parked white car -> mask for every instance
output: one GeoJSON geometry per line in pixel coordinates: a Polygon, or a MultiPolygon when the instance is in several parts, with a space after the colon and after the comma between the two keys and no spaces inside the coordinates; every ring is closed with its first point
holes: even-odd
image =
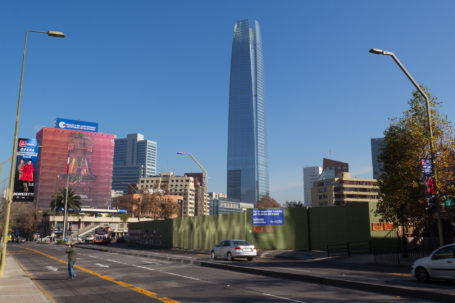
{"type": "Polygon", "coordinates": [[[244,240],[226,240],[221,242],[217,245],[211,250],[211,259],[222,258],[227,258],[230,262],[235,258],[246,258],[250,261],[257,256],[257,251],[254,245],[252,245],[248,242],[244,240]]]}
{"type": "Polygon", "coordinates": [[[432,252],[428,257],[418,259],[414,263],[412,267],[412,273],[415,278],[420,282],[425,282],[431,279],[436,279],[455,280],[455,242],[441,247],[432,252]]]}

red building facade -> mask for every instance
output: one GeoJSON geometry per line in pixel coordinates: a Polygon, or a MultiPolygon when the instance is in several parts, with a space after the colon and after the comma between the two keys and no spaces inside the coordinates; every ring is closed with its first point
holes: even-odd
{"type": "Polygon", "coordinates": [[[113,155],[114,151],[114,135],[109,134],[44,127],[37,133],[36,137],[39,141],[40,145],[36,172],[35,199],[38,208],[48,209],[52,199],[52,195],[66,187],[67,181],[76,194],[81,196],[81,207],[106,208],[110,206],[112,183],[113,155]]]}

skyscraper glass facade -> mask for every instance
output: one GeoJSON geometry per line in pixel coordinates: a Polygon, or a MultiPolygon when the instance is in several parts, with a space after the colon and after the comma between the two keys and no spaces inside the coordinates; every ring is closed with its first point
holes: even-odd
{"type": "Polygon", "coordinates": [[[126,138],[115,139],[113,172],[112,187],[113,190],[121,190],[126,194],[128,191],[128,184],[138,184],[140,178],[147,177],[151,177],[156,175],[157,159],[157,143],[150,140],[145,140],[142,134],[137,133],[135,134],[128,134],[126,138]]]}
{"type": "Polygon", "coordinates": [[[235,24],[232,49],[230,85],[228,129],[227,185],[227,194],[229,199],[254,203],[264,195],[269,193],[268,156],[266,134],[265,106],[264,73],[262,46],[259,23],[254,20],[254,27],[250,27],[250,20],[241,20],[235,24]]]}

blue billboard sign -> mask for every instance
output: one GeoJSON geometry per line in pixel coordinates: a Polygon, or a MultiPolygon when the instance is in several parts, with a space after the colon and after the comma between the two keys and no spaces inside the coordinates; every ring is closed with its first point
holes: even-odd
{"type": "Polygon", "coordinates": [[[255,225],[283,225],[284,223],[284,218],[283,209],[281,208],[273,208],[269,209],[253,209],[252,212],[252,224],[255,225]]]}
{"type": "Polygon", "coordinates": [[[55,127],[61,129],[66,129],[83,131],[92,132],[98,132],[98,123],[92,122],[81,121],[65,119],[61,118],[57,118],[55,121],[55,127]]]}
{"type": "Polygon", "coordinates": [[[18,138],[17,149],[16,164],[13,196],[13,201],[20,202],[33,202],[34,198],[35,170],[37,162],[39,145],[38,140],[34,139],[30,139],[18,138]]]}

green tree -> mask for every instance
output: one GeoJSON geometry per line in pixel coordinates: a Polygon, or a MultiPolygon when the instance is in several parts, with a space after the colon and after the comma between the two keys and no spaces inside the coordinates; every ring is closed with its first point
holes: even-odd
{"type": "MultiPolygon", "coordinates": [[[[380,189],[380,201],[376,212],[381,215],[383,220],[403,225],[410,223],[427,225],[430,219],[428,215],[427,188],[422,174],[421,159],[431,159],[429,132],[426,111],[425,100],[418,91],[414,91],[412,97],[408,102],[409,107],[400,118],[392,118],[390,126],[384,131],[384,144],[379,157],[383,164],[383,172],[378,181],[380,189]]],[[[437,182],[438,198],[443,193],[453,197],[455,193],[455,179],[453,174],[455,141],[451,124],[446,117],[439,114],[438,109],[441,104],[436,97],[432,97],[429,91],[424,88],[430,99],[434,147],[434,169],[437,182]]]]}
{"type": "MultiPolygon", "coordinates": [[[[62,188],[60,192],[54,194],[52,198],[51,204],[50,206],[53,211],[57,211],[61,208],[64,208],[65,204],[66,192],[66,188],[62,188]]],[[[72,188],[68,187],[68,195],[67,206],[68,208],[72,208],[77,215],[77,213],[81,206],[81,198],[80,196],[75,194],[72,188]]]]}

